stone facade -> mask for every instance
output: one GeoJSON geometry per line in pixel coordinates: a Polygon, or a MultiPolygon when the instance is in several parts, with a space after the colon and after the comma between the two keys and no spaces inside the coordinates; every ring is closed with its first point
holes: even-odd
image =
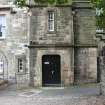
{"type": "MultiPolygon", "coordinates": [[[[60,56],[60,60],[59,65],[53,64],[56,70],[57,70],[57,66],[59,68],[60,72],[59,71],[60,75],[59,78],[53,78],[50,85],[58,85],[55,82],[60,79],[59,84],[62,86],[68,86],[71,84],[75,83],[79,83],[96,82],[97,80],[97,43],[95,39],[95,12],[88,1],[87,2],[81,1],[83,2],[75,1],[70,5],[49,6],[45,5],[35,5],[31,7],[29,13],[27,13],[27,9],[26,8],[20,9],[13,6],[11,1],[7,0],[7,2],[2,2],[2,6],[0,10],[0,14],[5,14],[6,18],[6,36],[4,39],[0,39],[0,50],[5,56],[8,62],[8,79],[16,78],[18,84],[23,86],[23,84],[27,85],[29,84],[32,86],[40,87],[43,86],[43,78],[51,74],[45,75],[44,77],[43,69],[44,69],[43,65],[47,67],[49,67],[45,69],[55,69],[51,66],[50,61],[44,62],[43,61],[43,56],[51,55],[48,59],[52,60],[51,63],[55,63],[54,59],[56,59],[52,56],[58,55],[60,56]],[[55,31],[51,32],[48,30],[48,12],[53,10],[54,14],[54,30],[55,31]],[[21,68],[19,64],[23,63],[23,71],[21,71],[21,68]],[[18,62],[22,60],[20,59],[22,59],[24,63],[20,62],[18,62]],[[48,64],[47,66],[43,64],[48,64]],[[23,78],[25,82],[23,83],[23,78]],[[24,46],[24,45],[28,45],[29,46],[24,46]]],[[[57,75],[58,71],[52,71],[51,70],[52,76],[54,72],[57,75]]]]}
{"type": "MultiPolygon", "coordinates": [[[[35,74],[34,76],[35,86],[42,86],[42,56],[45,55],[51,55],[55,54],[56,55],[60,55],[61,57],[61,85],[69,85],[70,83],[72,84],[74,80],[73,81],[74,77],[73,74],[74,76],[73,63],[72,65],[73,61],[72,63],[73,57],[73,49],[71,48],[37,48],[35,49],[34,49],[30,51],[32,56],[32,58],[31,60],[35,61],[34,62],[34,68],[31,69],[34,70],[34,74],[35,74]],[[37,56],[33,56],[35,54],[35,50],[37,52],[36,55],[37,56]],[[32,54],[33,51],[33,55],[32,54]]],[[[31,63],[33,63],[32,61],[31,63]]]]}
{"type": "Polygon", "coordinates": [[[21,10],[17,8],[16,7],[16,11],[14,11],[12,10],[14,6],[12,5],[12,1],[10,0],[1,0],[0,3],[0,16],[5,15],[6,21],[6,30],[5,34],[6,33],[4,38],[0,38],[0,56],[2,56],[0,60],[1,63],[2,57],[6,56],[5,57],[4,61],[7,63],[3,64],[4,68],[4,71],[6,71],[4,74],[9,80],[14,79],[16,78],[17,68],[16,63],[18,59],[17,60],[17,56],[25,55],[26,57],[27,53],[27,48],[24,47],[24,45],[28,43],[27,32],[27,16],[26,9],[21,9],[21,10]],[[7,66],[9,67],[6,67],[7,66]]]}
{"type": "Polygon", "coordinates": [[[95,12],[92,8],[91,10],[91,5],[89,5],[89,2],[82,3],[80,2],[75,2],[74,5],[74,9],[75,13],[74,18],[74,33],[75,47],[76,45],[75,50],[75,58],[74,56],[75,60],[74,59],[75,63],[75,75],[74,79],[75,77],[75,82],[81,82],[81,81],[83,82],[96,81],[97,77],[97,42],[95,36],[96,32],[94,31],[96,30],[95,23],[95,12]]]}
{"type": "Polygon", "coordinates": [[[31,85],[38,86],[42,86],[43,69],[42,64],[42,56],[45,55],[60,55],[61,59],[61,85],[67,86],[74,83],[82,83],[97,82],[97,42],[95,39],[96,30],[95,23],[95,12],[92,8],[89,2],[76,2],[76,1],[71,5],[73,6],[54,6],[56,7],[43,6],[37,7],[39,6],[34,6],[34,8],[31,8],[32,15],[30,17],[30,27],[31,25],[30,34],[30,43],[28,47],[29,47],[30,53],[30,71],[31,77],[30,81],[31,85]],[[55,31],[51,33],[47,30],[48,15],[48,11],[54,11],[55,13],[55,31]]]}
{"type": "Polygon", "coordinates": [[[97,79],[97,70],[96,72],[97,68],[97,50],[96,48],[78,48],[75,50],[76,52],[75,60],[76,58],[75,65],[75,82],[83,82],[81,83],[86,82],[95,82],[97,79]],[[95,64],[96,66],[94,66],[95,64]]]}

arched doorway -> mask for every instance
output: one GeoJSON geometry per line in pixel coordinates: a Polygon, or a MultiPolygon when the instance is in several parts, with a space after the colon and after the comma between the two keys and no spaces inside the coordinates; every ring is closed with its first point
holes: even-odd
{"type": "Polygon", "coordinates": [[[61,83],[61,72],[60,68],[61,70],[60,60],[60,56],[58,55],[43,55],[42,58],[42,85],[44,86],[49,85],[47,86],[59,84],[61,83]]]}
{"type": "Polygon", "coordinates": [[[8,78],[8,62],[7,58],[4,53],[5,52],[0,51],[0,79],[2,79],[7,80],[8,78]]]}

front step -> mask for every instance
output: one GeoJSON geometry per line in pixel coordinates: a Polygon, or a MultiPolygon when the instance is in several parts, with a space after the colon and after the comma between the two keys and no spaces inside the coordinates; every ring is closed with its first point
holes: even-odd
{"type": "Polygon", "coordinates": [[[61,84],[44,84],[44,87],[63,87],[63,85],[61,84]]]}

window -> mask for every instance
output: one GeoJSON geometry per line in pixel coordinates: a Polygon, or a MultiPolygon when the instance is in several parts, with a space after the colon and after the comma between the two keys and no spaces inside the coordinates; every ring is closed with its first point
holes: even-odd
{"type": "Polygon", "coordinates": [[[5,38],[6,30],[6,19],[5,15],[0,15],[0,39],[3,38],[5,38]]]}
{"type": "Polygon", "coordinates": [[[48,31],[50,31],[50,32],[54,31],[54,12],[53,11],[49,11],[48,14],[48,31]]]}
{"type": "Polygon", "coordinates": [[[20,58],[18,60],[18,72],[24,72],[23,60],[20,58]]]}
{"type": "Polygon", "coordinates": [[[16,74],[23,74],[27,72],[26,63],[26,55],[22,54],[16,54],[15,57],[15,62],[16,74]]]}

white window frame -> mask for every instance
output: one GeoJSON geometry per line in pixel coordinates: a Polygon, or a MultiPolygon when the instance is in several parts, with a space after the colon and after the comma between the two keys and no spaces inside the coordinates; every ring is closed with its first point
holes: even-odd
{"type": "Polygon", "coordinates": [[[48,30],[49,32],[53,32],[55,30],[54,27],[55,29],[54,24],[55,26],[54,21],[55,21],[54,18],[55,20],[54,16],[55,18],[54,14],[55,16],[54,11],[48,11],[48,30]]]}
{"type": "Polygon", "coordinates": [[[0,21],[1,28],[0,31],[2,34],[2,36],[0,36],[0,39],[5,39],[6,33],[6,15],[4,14],[0,14],[0,17],[2,17],[0,21]],[[4,19],[2,23],[2,21],[3,17],[4,19]],[[3,22],[4,22],[4,23],[3,24],[3,22]]]}

